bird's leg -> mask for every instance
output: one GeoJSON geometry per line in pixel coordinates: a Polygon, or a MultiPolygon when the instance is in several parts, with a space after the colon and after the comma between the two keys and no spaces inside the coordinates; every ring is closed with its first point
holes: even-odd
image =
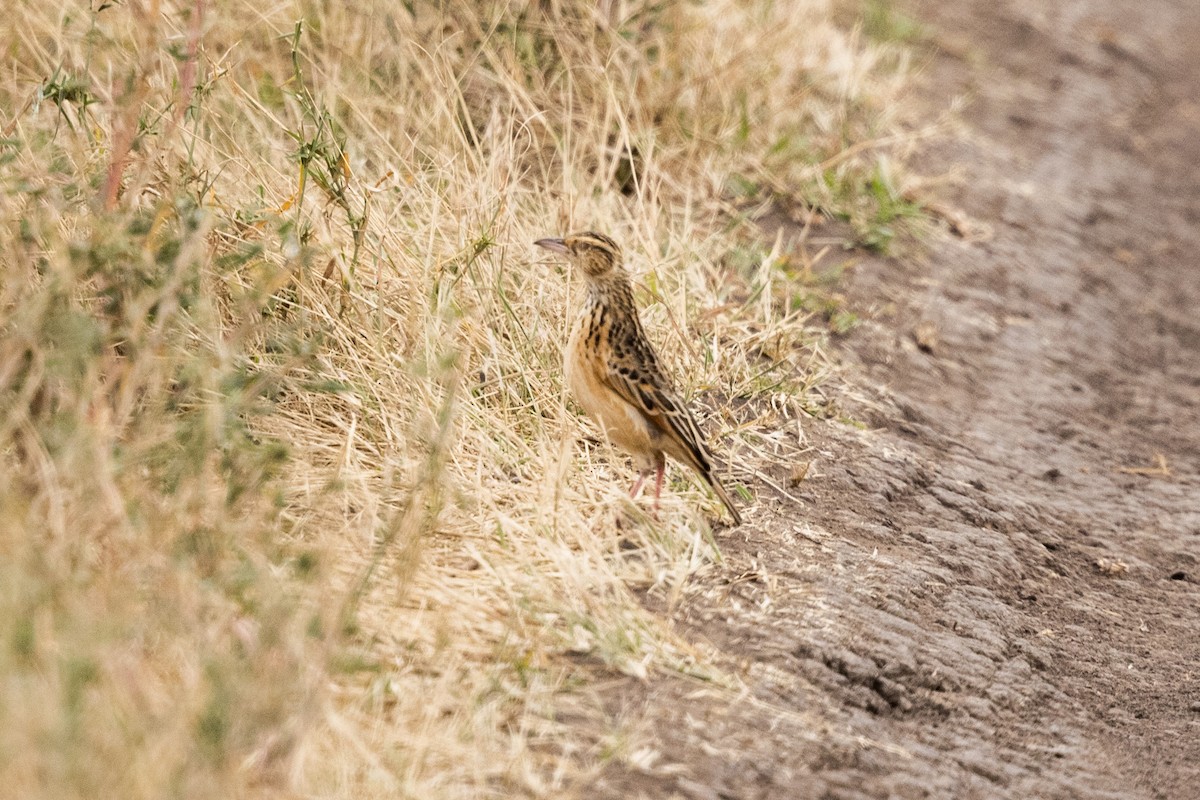
{"type": "Polygon", "coordinates": [[[655,502],[654,507],[656,517],[660,506],[660,498],[664,478],[665,466],[665,458],[662,453],[658,453],[656,460],[655,502]]]}
{"type": "Polygon", "coordinates": [[[649,470],[641,470],[638,476],[630,491],[630,495],[631,499],[636,499],[638,493],[649,473],[649,470]]]}

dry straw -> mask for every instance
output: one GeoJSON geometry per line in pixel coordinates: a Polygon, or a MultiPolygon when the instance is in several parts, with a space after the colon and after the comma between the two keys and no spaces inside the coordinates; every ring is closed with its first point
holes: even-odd
{"type": "Polygon", "coordinates": [[[637,759],[645,724],[604,714],[593,688],[614,675],[690,674],[719,685],[731,681],[641,602],[643,592],[683,603],[719,554],[708,526],[715,510],[704,492],[677,473],[657,522],[628,503],[623,459],[594,438],[562,390],[560,353],[578,280],[533,250],[532,240],[588,226],[624,242],[650,332],[720,451],[744,466],[731,475],[753,507],[754,469],[823,401],[813,389],[828,368],[819,329],[839,312],[795,241],[761,242],[750,219],[766,205],[841,214],[867,232],[893,193],[875,147],[838,154],[887,134],[883,110],[897,88],[902,56],[834,25],[823,0],[384,2],[202,0],[50,3],[19,0],[2,31],[0,178],[0,405],[0,783],[11,796],[34,798],[265,796],[458,798],[579,795],[607,762],[637,759]]]}

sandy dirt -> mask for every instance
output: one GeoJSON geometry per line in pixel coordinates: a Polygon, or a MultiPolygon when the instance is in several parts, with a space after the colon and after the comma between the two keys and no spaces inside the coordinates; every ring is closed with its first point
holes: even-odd
{"type": "Polygon", "coordinates": [[[615,721],[640,729],[656,745],[639,768],[613,764],[588,797],[794,798],[1200,798],[1200,265],[1200,5],[1192,0],[952,0],[910,0],[906,9],[925,27],[930,47],[914,106],[930,120],[965,95],[964,134],[929,144],[912,167],[923,175],[961,171],[961,184],[937,190],[938,202],[974,222],[973,237],[936,237],[922,256],[857,261],[847,292],[865,322],[839,343],[848,411],[871,427],[864,432],[836,422],[804,421],[805,442],[760,468],[780,489],[752,481],[761,499],[748,524],[720,538],[725,563],[671,606],[651,596],[690,639],[715,648],[749,688],[742,694],[682,677],[616,681],[602,693],[615,721]],[[809,476],[790,487],[794,466],[811,460],[809,476]]]}

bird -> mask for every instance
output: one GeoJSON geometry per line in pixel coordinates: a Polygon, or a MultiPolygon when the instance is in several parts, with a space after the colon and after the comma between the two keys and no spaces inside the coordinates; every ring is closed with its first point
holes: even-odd
{"type": "Polygon", "coordinates": [[[558,238],[542,238],[533,244],[565,257],[572,269],[584,277],[587,289],[580,313],[574,323],[563,357],[566,384],[581,407],[600,427],[611,442],[632,455],[639,474],[629,494],[634,498],[651,472],[656,472],[655,511],[659,506],[667,454],[696,472],[712,489],[730,513],[735,526],[742,523],[741,515],[715,473],[712,456],[694,417],[672,387],[643,328],[620,247],[608,236],[587,230],[558,238]]]}

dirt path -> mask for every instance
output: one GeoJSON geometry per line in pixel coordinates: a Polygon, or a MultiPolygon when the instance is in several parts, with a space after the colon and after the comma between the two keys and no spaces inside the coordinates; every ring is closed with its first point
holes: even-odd
{"type": "MultiPolygon", "coordinates": [[[[916,171],[936,175],[959,165],[967,180],[943,199],[991,229],[986,240],[938,242],[924,262],[881,260],[861,263],[849,292],[869,319],[844,345],[860,381],[854,413],[878,429],[861,435],[832,423],[806,425],[816,475],[793,490],[804,505],[759,486],[763,501],[751,524],[725,538],[716,589],[685,596],[672,612],[683,631],[720,649],[751,689],[735,698],[702,683],[621,683],[604,695],[616,718],[639,720],[659,744],[645,770],[614,767],[588,796],[722,798],[1200,798],[1200,268],[1200,6],[1191,0],[1063,0],[913,0],[910,7],[940,49],[926,71],[920,100],[933,114],[967,91],[967,139],[922,153],[916,171]],[[937,331],[931,352],[917,346],[913,330],[937,331]]],[[[785,485],[791,462],[763,466],[785,485]]]]}

